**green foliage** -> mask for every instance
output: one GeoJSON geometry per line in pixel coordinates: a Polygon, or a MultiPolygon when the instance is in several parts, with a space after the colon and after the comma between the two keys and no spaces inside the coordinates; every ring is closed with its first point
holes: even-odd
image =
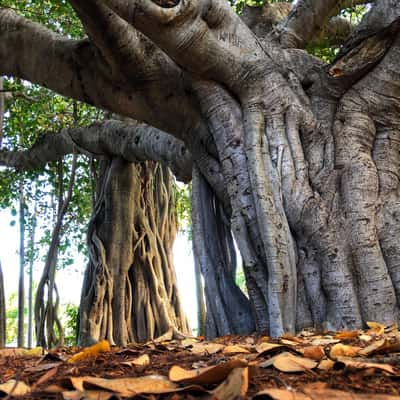
{"type": "MultiPolygon", "coordinates": [[[[45,133],[51,132],[56,134],[64,127],[80,125],[87,125],[103,116],[103,112],[87,105],[58,95],[45,88],[18,79],[6,78],[4,82],[4,88],[7,92],[5,106],[3,147],[8,150],[24,150],[29,148],[45,133]]],[[[10,224],[18,228],[18,202],[20,184],[23,183],[26,206],[25,215],[26,237],[30,237],[33,221],[37,220],[36,241],[27,245],[25,260],[27,266],[31,260],[43,266],[51,239],[51,234],[59,205],[57,200],[60,187],[67,190],[72,158],[66,156],[62,164],[63,178],[60,183],[57,163],[48,164],[44,169],[22,172],[10,169],[0,168],[0,209],[10,209],[10,224]]],[[[90,170],[87,157],[81,156],[78,161],[75,183],[72,200],[65,218],[61,237],[57,268],[65,268],[73,264],[77,249],[81,252],[86,251],[86,227],[91,211],[92,200],[90,196],[92,192],[90,170]]],[[[33,21],[43,24],[48,28],[70,38],[79,38],[83,36],[81,24],[66,0],[2,0],[0,6],[12,8],[19,14],[33,21]]],[[[7,343],[15,342],[17,331],[17,313],[16,294],[10,297],[7,315],[7,343]]],[[[19,243],[15,243],[16,249],[19,243]]]]}
{"type": "Polygon", "coordinates": [[[78,318],[79,309],[77,305],[71,303],[67,303],[62,311],[64,331],[64,342],[66,346],[72,346],[76,345],[77,336],[78,318]]]}
{"type": "Polygon", "coordinates": [[[2,0],[1,5],[3,7],[8,7],[14,9],[21,15],[35,22],[41,23],[48,28],[72,38],[79,38],[83,36],[83,30],[79,19],[75,15],[72,8],[66,0],[2,0]]]}
{"type": "Polygon", "coordinates": [[[191,201],[192,189],[191,182],[190,184],[180,185],[175,185],[175,200],[177,217],[179,230],[182,232],[188,233],[189,239],[191,241],[191,228],[190,230],[191,222],[192,203],[191,201]]]}
{"type": "Polygon", "coordinates": [[[235,282],[238,287],[247,295],[248,294],[247,291],[246,280],[244,272],[242,265],[239,265],[237,268],[236,273],[235,282]]]}
{"type": "MultiPolygon", "coordinates": [[[[11,293],[6,301],[6,345],[11,345],[15,346],[17,341],[18,321],[18,297],[16,292],[11,293]]],[[[27,331],[27,324],[25,321],[24,326],[24,330],[27,331]]],[[[24,314],[27,315],[27,309],[25,308],[24,314]]]]}

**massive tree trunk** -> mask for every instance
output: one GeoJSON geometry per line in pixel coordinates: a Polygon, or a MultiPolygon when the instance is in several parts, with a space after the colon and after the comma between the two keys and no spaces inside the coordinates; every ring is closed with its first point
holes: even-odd
{"type": "Polygon", "coordinates": [[[172,179],[168,169],[155,162],[129,163],[117,157],[103,163],[98,185],[98,194],[95,210],[90,223],[88,235],[90,260],[85,275],[81,299],[79,342],[85,344],[104,338],[123,346],[132,341],[147,341],[163,334],[170,329],[188,333],[189,328],[179,301],[173,266],[172,247],[176,231],[176,225],[172,179]]]}
{"type": "Polygon", "coordinates": [[[8,10],[0,9],[0,59],[4,60],[0,73],[19,76],[48,86],[62,93],[131,117],[142,119],[184,141],[194,163],[194,227],[197,261],[204,276],[208,310],[207,325],[210,335],[255,329],[275,335],[313,325],[336,329],[361,327],[368,319],[387,323],[399,320],[400,288],[399,204],[400,50],[400,2],[392,0],[382,0],[371,5],[362,21],[342,46],[335,60],[329,66],[300,50],[317,37],[330,31],[322,29],[348,2],[333,0],[299,0],[283,22],[268,31],[255,29],[262,37],[256,37],[225,0],[129,0],[91,0],[84,2],[70,0],[89,37],[82,41],[69,41],[23,20],[8,10]],[[231,231],[241,252],[249,296],[248,301],[233,284],[234,262],[231,231]],[[225,298],[235,301],[236,320],[232,320],[225,298]],[[25,46],[22,53],[8,54],[22,42],[25,46]],[[58,75],[47,74],[48,59],[58,75]],[[43,51],[49,57],[45,64],[41,58],[43,51]]]}
{"type": "MultiPolygon", "coordinates": [[[[179,300],[173,266],[172,249],[177,228],[173,181],[170,169],[183,181],[190,177],[192,164],[189,154],[182,142],[153,128],[140,124],[112,120],[94,124],[86,128],[66,128],[57,134],[48,133],[42,136],[32,148],[26,151],[0,151],[0,164],[22,170],[42,167],[46,162],[56,160],[77,150],[102,158],[109,157],[111,161],[101,161],[102,168],[97,187],[97,195],[92,218],[89,225],[88,240],[90,261],[86,271],[81,300],[79,342],[85,344],[105,338],[122,346],[130,341],[144,341],[153,339],[171,329],[175,332],[189,333],[189,328],[179,300]],[[138,162],[147,158],[154,162],[138,162]],[[171,157],[178,152],[179,158],[171,157]],[[145,134],[147,142],[142,140],[145,134]]],[[[54,303],[48,301],[46,308],[43,297],[45,285],[54,287],[54,279],[57,239],[63,216],[61,212],[54,234],[54,238],[39,288],[36,304],[37,335],[41,345],[55,344],[53,325],[58,322],[53,309],[54,303]],[[53,323],[46,318],[50,313],[53,318],[53,323]],[[49,332],[46,337],[45,325],[49,332]]],[[[68,203],[64,201],[64,213],[68,203]]]]}

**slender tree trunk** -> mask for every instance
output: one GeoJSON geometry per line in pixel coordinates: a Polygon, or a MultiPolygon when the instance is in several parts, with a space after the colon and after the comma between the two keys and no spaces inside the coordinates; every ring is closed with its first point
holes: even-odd
{"type": "Polygon", "coordinates": [[[0,263],[0,348],[1,348],[5,347],[6,343],[6,308],[4,284],[4,280],[1,262],[0,263]]]}
{"type": "Polygon", "coordinates": [[[196,295],[198,311],[197,314],[197,318],[198,328],[197,333],[200,337],[206,334],[206,308],[204,292],[204,286],[202,280],[201,268],[198,262],[198,258],[194,256],[194,271],[195,275],[196,295]]]}
{"type": "Polygon", "coordinates": [[[30,249],[29,272],[28,295],[28,348],[32,348],[33,330],[33,270],[34,260],[35,242],[35,238],[37,218],[36,216],[37,210],[37,204],[35,200],[33,213],[30,230],[30,246],[29,244],[30,249]]]}
{"type": "Polygon", "coordinates": [[[176,226],[172,181],[169,171],[159,164],[150,162],[131,164],[114,157],[110,163],[103,162],[98,184],[97,203],[90,223],[88,236],[90,261],[85,273],[80,310],[80,327],[79,340],[82,345],[105,338],[119,345],[125,345],[129,342],[150,340],[172,329],[188,333],[189,329],[178,298],[175,275],[173,270],[172,247],[175,236],[176,226]]]}
{"type": "Polygon", "coordinates": [[[25,286],[24,282],[25,276],[25,207],[26,207],[24,195],[24,188],[23,179],[21,178],[19,190],[19,215],[20,237],[19,257],[20,263],[19,274],[18,297],[18,324],[17,343],[18,347],[23,347],[25,342],[24,326],[25,308],[25,286]]]}
{"type": "Polygon", "coordinates": [[[4,98],[5,97],[3,92],[4,88],[3,83],[3,77],[0,76],[0,148],[2,147],[3,135],[3,122],[5,109],[4,98]]]}
{"type": "Polygon", "coordinates": [[[63,220],[71,200],[75,180],[75,176],[77,165],[77,154],[74,152],[72,163],[68,187],[65,199],[64,197],[62,165],[59,168],[59,181],[60,187],[58,199],[58,210],[55,225],[53,229],[50,245],[41,279],[40,279],[37,290],[34,310],[35,318],[35,328],[37,345],[47,348],[55,346],[59,346],[63,344],[63,328],[57,314],[59,303],[59,296],[57,287],[55,281],[55,277],[58,253],[63,220]],[[45,293],[48,295],[45,300],[45,293]]]}

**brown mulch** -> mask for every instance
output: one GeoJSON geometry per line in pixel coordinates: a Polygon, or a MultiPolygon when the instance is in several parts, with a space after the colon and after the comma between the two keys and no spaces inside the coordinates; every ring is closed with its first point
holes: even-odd
{"type": "MultiPolygon", "coordinates": [[[[68,362],[71,356],[83,349],[73,348],[63,348],[52,350],[42,355],[17,349],[13,351],[8,349],[0,350],[0,384],[13,380],[25,383],[29,388],[29,393],[17,397],[21,399],[91,399],[100,389],[103,395],[109,393],[109,398],[137,398],[178,400],[183,399],[216,398],[215,389],[223,382],[233,387],[218,394],[222,400],[234,398],[251,398],[263,390],[275,388],[283,390],[275,395],[266,394],[256,399],[315,399],[310,393],[322,393],[316,397],[321,400],[335,398],[322,394],[330,389],[353,393],[353,399],[372,398],[378,394],[396,396],[400,399],[400,335],[396,328],[387,333],[382,328],[382,332],[374,331],[336,334],[308,332],[295,337],[287,336],[277,339],[272,339],[265,336],[226,336],[209,343],[201,338],[155,341],[142,345],[132,344],[125,348],[111,347],[110,351],[88,352],[80,361],[68,362]],[[111,380],[159,375],[168,378],[172,367],[177,366],[189,371],[220,365],[228,365],[233,360],[241,360],[242,364],[236,366],[248,374],[248,382],[245,378],[235,390],[226,374],[216,378],[214,383],[204,383],[198,377],[173,380],[179,390],[168,393],[154,394],[150,385],[142,394],[128,396],[122,392],[86,384],[84,392],[72,384],[71,377],[99,377],[111,380]],[[322,360],[331,362],[327,369],[320,369],[322,360]],[[286,397],[285,393],[297,394],[301,397],[286,397]],[[211,346],[217,343],[222,346],[218,351],[211,346]],[[194,386],[184,391],[179,391],[181,387],[194,386]],[[261,344],[265,344],[268,348],[262,351],[261,344]],[[289,362],[292,356],[297,358],[293,363],[289,362]],[[303,366],[302,359],[311,362],[303,366]],[[148,356],[147,361],[143,361],[143,354],[148,356]],[[282,362],[274,363],[279,357],[282,362]],[[360,394],[371,395],[364,398],[360,394]],[[73,393],[70,398],[66,393],[73,393]],[[204,346],[203,352],[199,346],[204,346]]],[[[0,385],[0,397],[16,397],[14,392],[3,392],[0,385]]],[[[215,368],[215,376],[220,373],[215,368]]]]}

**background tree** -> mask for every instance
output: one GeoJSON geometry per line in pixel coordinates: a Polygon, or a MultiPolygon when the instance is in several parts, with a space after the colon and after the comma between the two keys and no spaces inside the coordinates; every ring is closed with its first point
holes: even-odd
{"type": "MultiPolygon", "coordinates": [[[[198,261],[205,278],[206,294],[216,276],[218,285],[207,294],[208,311],[219,310],[213,318],[219,334],[227,329],[238,332],[251,327],[277,335],[311,325],[323,325],[335,329],[360,327],[367,320],[398,321],[399,307],[397,219],[399,155],[397,145],[400,100],[398,63],[400,4],[392,0],[382,0],[371,5],[362,20],[341,46],[334,60],[329,63],[314,58],[302,50],[316,38],[328,33],[329,20],[350,5],[343,1],[299,0],[284,20],[271,30],[252,32],[224,0],[179,1],[147,0],[92,0],[84,2],[70,0],[88,37],[80,40],[60,36],[5,9],[0,9],[0,49],[1,73],[20,77],[46,86],[65,95],[148,123],[182,140],[191,154],[194,167],[193,201],[194,231],[198,233],[198,261]],[[232,277],[232,233],[241,253],[250,302],[240,295],[232,277]],[[224,296],[237,302],[238,317],[226,324],[227,307],[220,301],[224,296]],[[215,241],[205,235],[208,227],[215,241]],[[202,257],[209,250],[212,257],[202,257]]],[[[157,141],[151,134],[140,137],[149,148],[166,136],[160,131],[157,141]]],[[[114,139],[111,147],[117,152],[124,146],[121,140],[114,139]]]]}
{"type": "Polygon", "coordinates": [[[4,278],[1,263],[0,261],[0,348],[5,347],[6,341],[6,304],[5,297],[4,282],[4,278]]]}

